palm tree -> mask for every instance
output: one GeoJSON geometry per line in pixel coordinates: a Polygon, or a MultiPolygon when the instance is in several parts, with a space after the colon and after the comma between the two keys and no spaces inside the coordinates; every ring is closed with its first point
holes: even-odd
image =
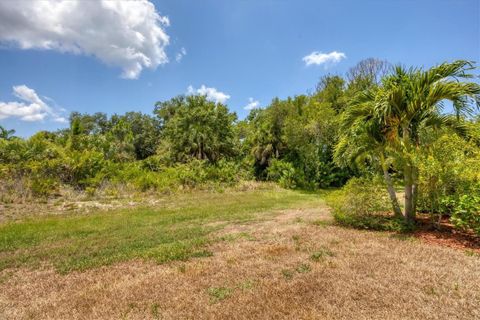
{"type": "Polygon", "coordinates": [[[438,129],[444,127],[450,127],[462,132],[466,129],[462,124],[460,115],[469,114],[472,110],[472,105],[479,104],[480,87],[477,83],[460,81],[474,77],[470,72],[476,68],[471,61],[458,60],[452,63],[443,63],[425,71],[421,69],[406,69],[401,66],[395,67],[391,75],[385,77],[380,87],[363,92],[360,99],[353,103],[349,116],[356,116],[360,119],[370,119],[374,122],[378,122],[378,128],[383,136],[388,140],[390,145],[400,157],[402,161],[400,168],[404,175],[405,203],[404,217],[410,222],[415,219],[416,209],[415,204],[418,191],[417,181],[418,171],[413,160],[413,156],[419,149],[421,142],[419,136],[420,130],[426,128],[438,129]],[[442,114],[446,101],[451,101],[458,117],[442,114]]]}
{"type": "Polygon", "coordinates": [[[10,140],[14,137],[13,135],[15,134],[15,130],[8,130],[1,126],[0,127],[0,139],[3,139],[10,140]]]}
{"type": "Polygon", "coordinates": [[[390,154],[391,147],[391,143],[385,133],[387,128],[379,121],[375,117],[372,111],[373,107],[374,95],[378,88],[374,88],[357,96],[354,101],[355,108],[351,108],[345,111],[342,115],[342,133],[336,146],[334,157],[336,162],[341,165],[347,165],[353,163],[363,166],[367,162],[380,171],[383,176],[391,202],[393,211],[396,217],[401,217],[402,214],[396,194],[392,178],[389,170],[394,160],[390,154]]]}

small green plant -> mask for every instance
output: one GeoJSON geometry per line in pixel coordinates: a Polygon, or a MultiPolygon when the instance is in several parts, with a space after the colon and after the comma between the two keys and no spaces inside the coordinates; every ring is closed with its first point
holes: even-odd
{"type": "Polygon", "coordinates": [[[184,273],[186,272],[186,268],[185,264],[182,264],[177,267],[179,268],[177,268],[180,273],[184,273]]]}
{"type": "Polygon", "coordinates": [[[313,225],[322,227],[326,227],[332,225],[332,222],[327,220],[316,220],[312,222],[313,225]]]}
{"type": "Polygon", "coordinates": [[[281,272],[285,279],[286,278],[288,280],[292,279],[294,275],[294,272],[288,269],[283,269],[281,272]]]}
{"type": "Polygon", "coordinates": [[[299,265],[296,269],[297,272],[300,273],[307,273],[311,271],[311,268],[309,264],[303,263],[299,265]]]}
{"type": "Polygon", "coordinates": [[[228,287],[212,287],[208,289],[208,294],[209,294],[211,298],[211,302],[218,302],[223,300],[231,296],[233,292],[233,289],[228,287]]]}
{"type": "Polygon", "coordinates": [[[196,258],[210,257],[213,256],[213,252],[212,252],[208,250],[202,250],[194,252],[191,255],[191,257],[196,258]]]}
{"type": "Polygon", "coordinates": [[[466,250],[465,253],[467,256],[480,258],[480,253],[478,252],[476,252],[472,250],[466,250]]]}
{"type": "Polygon", "coordinates": [[[294,219],[294,222],[297,223],[302,223],[303,221],[304,220],[300,217],[298,217],[294,219]]]}
{"type": "Polygon", "coordinates": [[[253,280],[249,279],[246,280],[242,282],[237,285],[237,288],[244,290],[249,290],[253,288],[255,283],[253,280]]]}
{"type": "Polygon", "coordinates": [[[159,311],[159,305],[157,303],[153,303],[151,306],[151,313],[153,318],[155,319],[159,319],[160,314],[159,311]]]}
{"type": "Polygon", "coordinates": [[[334,255],[334,254],[330,249],[326,248],[322,248],[312,254],[310,258],[313,261],[318,262],[323,260],[327,258],[328,257],[333,257],[334,255]]]}

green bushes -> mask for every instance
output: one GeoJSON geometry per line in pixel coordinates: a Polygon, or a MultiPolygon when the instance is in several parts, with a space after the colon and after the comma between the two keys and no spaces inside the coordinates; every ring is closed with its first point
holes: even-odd
{"type": "Polygon", "coordinates": [[[455,203],[453,209],[453,213],[451,217],[451,221],[453,222],[456,227],[465,230],[473,230],[476,234],[480,236],[480,187],[476,194],[466,195],[461,196],[455,203]]]}
{"type": "Polygon", "coordinates": [[[330,193],[327,197],[327,202],[333,209],[333,214],[337,223],[347,226],[360,229],[380,230],[387,231],[407,231],[410,227],[404,223],[403,219],[394,218],[390,215],[391,205],[385,191],[385,187],[379,177],[352,178],[342,189],[330,193]]]}
{"type": "Polygon", "coordinates": [[[291,163],[284,161],[276,159],[272,159],[268,168],[267,169],[267,180],[278,182],[282,187],[287,188],[296,188],[299,178],[294,167],[291,163]]]}
{"type": "Polygon", "coordinates": [[[364,177],[362,178],[351,178],[341,190],[336,192],[335,200],[332,204],[335,210],[342,213],[355,216],[367,216],[390,210],[390,203],[383,184],[379,178],[375,177],[368,178],[364,177]]]}
{"type": "Polygon", "coordinates": [[[16,202],[12,197],[21,189],[22,199],[31,198],[45,198],[59,193],[62,186],[70,186],[80,191],[84,191],[91,196],[98,189],[106,186],[111,189],[126,187],[134,191],[141,191],[174,192],[180,189],[203,188],[214,188],[235,185],[241,181],[253,179],[252,174],[238,162],[222,160],[214,164],[204,161],[196,160],[171,166],[152,165],[152,161],[148,160],[124,163],[116,163],[104,159],[103,154],[93,151],[79,152],[75,151],[69,153],[63,158],[44,161],[42,166],[40,162],[35,161],[21,164],[14,167],[5,165],[0,168],[3,185],[0,189],[0,202],[16,202]],[[7,195],[14,187],[18,190],[7,195]]]}
{"type": "Polygon", "coordinates": [[[480,233],[480,162],[480,151],[475,144],[453,134],[444,133],[435,139],[426,150],[417,157],[419,172],[419,191],[417,205],[419,210],[431,214],[434,220],[438,220],[443,216],[450,216],[452,223],[457,227],[464,230],[469,229],[480,233]]]}

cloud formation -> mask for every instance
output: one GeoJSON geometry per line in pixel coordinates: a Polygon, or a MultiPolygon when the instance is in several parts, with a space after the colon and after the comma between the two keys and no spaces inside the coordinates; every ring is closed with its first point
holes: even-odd
{"type": "Polygon", "coordinates": [[[305,62],[306,66],[315,65],[325,65],[325,67],[327,67],[335,64],[346,58],[345,54],[341,52],[333,51],[329,53],[324,53],[316,51],[315,51],[310,54],[306,56],[301,59],[305,62]]]}
{"type": "Polygon", "coordinates": [[[176,55],[176,59],[175,57],[176,62],[180,62],[187,53],[186,49],[183,46],[180,51],[176,55]]]}
{"type": "Polygon", "coordinates": [[[251,96],[248,100],[250,102],[243,108],[246,110],[252,110],[258,108],[260,106],[260,102],[258,100],[254,100],[251,96]]]}
{"type": "Polygon", "coordinates": [[[217,103],[225,103],[229,98],[230,100],[230,95],[227,94],[220,91],[219,91],[215,88],[205,87],[207,86],[203,85],[201,87],[197,89],[193,88],[193,86],[189,86],[187,90],[187,94],[198,94],[206,96],[207,100],[213,101],[217,103]]]}
{"type": "Polygon", "coordinates": [[[158,66],[169,61],[165,49],[169,42],[169,37],[165,31],[165,27],[169,26],[169,19],[157,13],[153,4],[149,0],[126,1],[119,1],[97,0],[93,1],[79,0],[44,0],[40,1],[22,0],[14,1],[0,1],[0,41],[24,49],[34,49],[53,50],[65,53],[81,54],[95,57],[108,65],[119,67],[123,70],[121,77],[129,79],[137,79],[144,68],[154,69],[158,66]]]}
{"type": "MultiPolygon", "coordinates": [[[[47,118],[47,117],[56,122],[64,123],[68,120],[61,116],[59,112],[55,110],[47,104],[41,99],[39,97],[35,91],[25,85],[13,86],[13,95],[23,101],[7,102],[0,102],[0,119],[4,119],[12,117],[17,118],[21,120],[30,122],[41,121],[47,118]]],[[[65,111],[64,109],[59,111],[65,111]]]]}

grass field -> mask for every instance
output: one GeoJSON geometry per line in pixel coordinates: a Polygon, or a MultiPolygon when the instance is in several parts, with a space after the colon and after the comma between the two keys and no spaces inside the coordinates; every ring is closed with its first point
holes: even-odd
{"type": "Polygon", "coordinates": [[[123,319],[279,319],[480,319],[480,257],[458,250],[425,244],[413,238],[390,233],[359,231],[335,226],[328,208],[319,194],[273,189],[218,193],[194,193],[170,197],[156,206],[82,214],[41,216],[0,224],[0,319],[96,319],[100,318],[123,319]]]}
{"type": "Polygon", "coordinates": [[[241,193],[199,193],[194,195],[169,198],[170,202],[159,208],[141,208],[129,209],[85,215],[55,216],[35,218],[19,222],[8,223],[0,226],[0,269],[23,266],[37,267],[43,264],[52,265],[61,273],[101,266],[134,258],[150,259],[157,262],[164,262],[172,260],[184,260],[190,257],[207,256],[211,253],[204,249],[206,244],[213,240],[207,236],[228,223],[243,223],[260,218],[265,218],[267,213],[301,204],[315,204],[319,199],[313,195],[280,190],[260,190],[255,192],[241,193]]]}

